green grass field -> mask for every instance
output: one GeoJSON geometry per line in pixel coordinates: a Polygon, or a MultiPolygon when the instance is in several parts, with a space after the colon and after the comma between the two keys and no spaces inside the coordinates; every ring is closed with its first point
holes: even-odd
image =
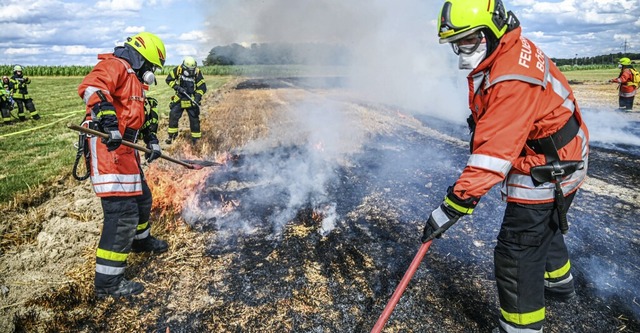
{"type": "MultiPolygon", "coordinates": [[[[77,142],[78,134],[65,127],[68,122],[79,123],[83,120],[85,109],[83,102],[77,93],[77,87],[84,78],[79,76],[43,76],[37,77],[31,76],[32,82],[29,87],[29,93],[33,100],[37,110],[42,118],[37,121],[29,119],[23,122],[16,122],[12,125],[0,125],[0,154],[2,158],[0,165],[0,203],[12,203],[18,193],[27,193],[39,186],[46,186],[60,177],[70,177],[77,149],[73,146],[77,142]]],[[[151,88],[148,96],[158,98],[161,121],[168,119],[168,104],[173,92],[164,82],[165,77],[160,75],[158,85],[151,88]]],[[[205,77],[209,91],[213,91],[229,80],[229,76],[210,76],[205,77]]],[[[17,106],[11,113],[17,115],[17,106]]]]}

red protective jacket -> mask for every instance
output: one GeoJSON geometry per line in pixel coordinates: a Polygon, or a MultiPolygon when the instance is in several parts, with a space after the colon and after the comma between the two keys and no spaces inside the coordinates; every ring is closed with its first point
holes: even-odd
{"type": "MultiPolygon", "coordinates": [[[[83,99],[86,105],[87,120],[91,121],[96,117],[91,108],[100,101],[100,97],[95,93],[100,90],[109,102],[114,105],[121,135],[125,138],[125,130],[136,133],[142,126],[145,119],[143,86],[128,62],[111,54],[102,54],[98,56],[101,61],[97,63],[93,70],[84,78],[78,89],[78,93],[83,99]]],[[[94,190],[99,197],[120,196],[133,196],[142,194],[142,177],[138,153],[133,149],[122,145],[117,149],[111,152],[107,150],[106,145],[102,144],[99,138],[93,137],[89,140],[91,157],[91,178],[94,190]]]]}
{"type": "Polygon", "coordinates": [[[636,95],[637,87],[633,83],[633,74],[629,68],[623,68],[620,73],[619,77],[610,81],[620,83],[619,92],[619,96],[626,97],[632,97],[636,95]]]}
{"type": "Polygon", "coordinates": [[[535,187],[529,173],[531,167],[547,164],[544,154],[537,154],[526,145],[527,140],[542,138],[555,133],[574,115],[581,127],[577,136],[557,153],[561,160],[585,160],[585,168],[563,179],[562,186],[565,195],[578,189],[586,175],[588,152],[588,133],[572,91],[566,79],[550,59],[530,41],[521,35],[521,28],[517,28],[502,37],[495,51],[468,75],[470,109],[476,125],[472,142],[472,153],[462,173],[454,186],[454,193],[462,199],[484,196],[495,184],[502,181],[503,198],[509,202],[532,203],[552,202],[554,198],[554,186],[549,182],[535,187]]]}

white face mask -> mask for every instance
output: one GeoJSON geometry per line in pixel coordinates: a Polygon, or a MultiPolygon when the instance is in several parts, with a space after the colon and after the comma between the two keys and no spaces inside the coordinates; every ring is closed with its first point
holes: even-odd
{"type": "Polygon", "coordinates": [[[459,69],[473,70],[485,59],[487,50],[486,43],[480,43],[475,51],[470,54],[467,54],[460,52],[459,57],[459,69]]]}
{"type": "Polygon", "coordinates": [[[150,71],[146,71],[142,76],[142,82],[148,85],[154,84],[156,82],[154,73],[150,71]]]}

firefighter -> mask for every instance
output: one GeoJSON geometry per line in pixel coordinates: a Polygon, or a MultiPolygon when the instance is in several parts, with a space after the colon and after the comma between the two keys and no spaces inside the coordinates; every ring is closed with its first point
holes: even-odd
{"type": "Polygon", "coordinates": [[[88,145],[90,153],[90,176],[95,193],[100,197],[104,215],[104,224],[96,255],[95,294],[100,297],[110,295],[115,297],[138,294],[144,290],[143,284],[123,278],[129,252],[146,252],[161,253],[168,250],[168,243],[150,235],[150,212],[152,204],[152,196],[142,171],[137,151],[121,144],[123,140],[135,142],[140,133],[151,153],[144,155],[148,164],[161,155],[160,145],[146,114],[151,111],[144,104],[152,100],[145,97],[145,89],[155,81],[154,71],[163,67],[165,59],[165,48],[163,42],[155,35],[148,32],[142,32],[127,39],[123,46],[116,47],[112,53],[98,55],[99,61],[78,87],[78,92],[86,104],[86,119],[89,127],[107,133],[108,139],[89,138],[88,145]]]}
{"type": "Polygon", "coordinates": [[[542,332],[545,319],[545,297],[566,301],[574,297],[575,293],[568,252],[563,235],[567,230],[566,213],[576,192],[586,177],[588,152],[588,133],[573,93],[566,79],[550,59],[533,43],[522,35],[518,20],[514,14],[506,11],[501,0],[447,0],[441,10],[438,27],[439,43],[449,43],[458,57],[460,69],[471,70],[468,75],[471,138],[470,143],[471,156],[457,181],[449,187],[443,201],[431,214],[424,228],[422,242],[428,241],[440,235],[463,216],[471,214],[481,198],[497,183],[502,182],[502,194],[507,204],[494,251],[494,266],[500,306],[499,326],[493,332],[542,332]]]}
{"type": "Polygon", "coordinates": [[[2,116],[2,121],[4,125],[12,125],[12,118],[11,111],[13,107],[13,103],[14,103],[12,98],[13,84],[10,80],[8,76],[2,76],[2,88],[0,92],[0,112],[2,116]]]}
{"type": "Polygon", "coordinates": [[[631,70],[632,69],[636,70],[632,66],[630,58],[620,58],[618,67],[620,68],[620,73],[618,77],[610,80],[609,82],[619,84],[619,109],[631,110],[633,107],[633,102],[638,88],[636,83],[634,81],[634,75],[631,70]]]}
{"type": "Polygon", "coordinates": [[[175,94],[172,98],[170,104],[170,109],[167,144],[171,144],[176,138],[178,134],[179,121],[184,111],[186,111],[189,117],[192,144],[195,145],[202,136],[199,117],[200,113],[200,105],[202,97],[207,90],[206,84],[202,73],[198,67],[196,60],[192,57],[186,57],[180,66],[176,66],[168,75],[165,81],[171,88],[175,90],[175,94]]]}
{"type": "Polygon", "coordinates": [[[30,78],[26,76],[23,76],[23,68],[19,65],[15,65],[13,69],[13,75],[10,80],[13,84],[13,91],[12,97],[18,107],[18,117],[21,122],[26,120],[25,108],[29,111],[31,118],[35,120],[39,120],[40,116],[36,110],[35,106],[28,92],[28,86],[31,82],[30,78]]]}

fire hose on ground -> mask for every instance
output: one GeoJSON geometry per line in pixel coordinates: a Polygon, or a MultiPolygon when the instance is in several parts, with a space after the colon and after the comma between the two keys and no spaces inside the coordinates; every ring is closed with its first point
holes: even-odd
{"type": "MultiPolygon", "coordinates": [[[[189,169],[199,170],[205,167],[214,166],[221,166],[225,164],[223,164],[211,161],[185,160],[181,160],[177,159],[161,154],[160,157],[161,158],[174,163],[179,164],[189,169]]],[[[69,128],[86,134],[108,139],[108,134],[81,126],[72,123],[68,123],[67,126],[69,128]]],[[[147,153],[152,153],[151,149],[128,141],[122,141],[122,145],[147,153]]]]}
{"type": "Polygon", "coordinates": [[[379,333],[381,332],[407,286],[409,282],[412,278],[429,248],[435,236],[441,232],[436,231],[427,241],[422,244],[404,275],[378,319],[370,333],[379,333]]]}

